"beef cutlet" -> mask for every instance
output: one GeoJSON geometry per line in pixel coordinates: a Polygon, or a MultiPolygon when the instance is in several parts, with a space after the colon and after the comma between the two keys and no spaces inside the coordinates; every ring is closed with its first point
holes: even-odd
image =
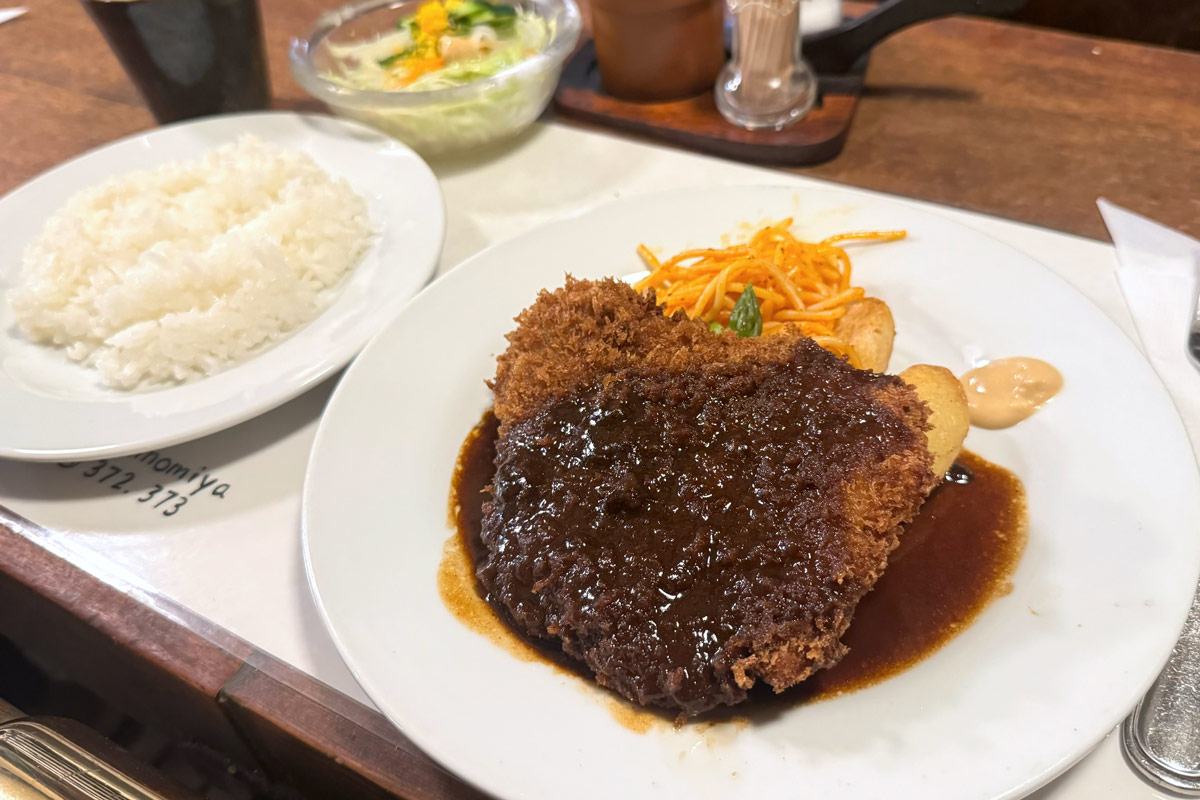
{"type": "Polygon", "coordinates": [[[491,497],[485,502],[478,576],[489,597],[528,636],[559,641],[566,654],[585,663],[600,683],[637,702],[695,715],[718,705],[738,703],[759,679],[779,691],[838,661],[846,649],[840,642],[859,600],[874,586],[898,540],[898,526],[911,519],[937,481],[927,435],[930,410],[914,389],[898,378],[857,369],[798,334],[744,340],[731,333],[714,335],[703,323],[662,315],[653,298],[616,281],[568,281],[564,289],[543,294],[519,318],[494,379],[495,411],[501,425],[491,497]]]}

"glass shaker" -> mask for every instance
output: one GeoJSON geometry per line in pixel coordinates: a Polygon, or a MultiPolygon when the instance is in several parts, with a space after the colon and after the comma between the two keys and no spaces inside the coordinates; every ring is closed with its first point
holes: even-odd
{"type": "Polygon", "coordinates": [[[784,128],[802,118],[814,104],[817,96],[817,82],[813,70],[801,59],[800,36],[800,0],[726,0],[733,28],[732,57],[719,76],[715,90],[715,101],[722,115],[733,124],[752,130],[784,128]]]}

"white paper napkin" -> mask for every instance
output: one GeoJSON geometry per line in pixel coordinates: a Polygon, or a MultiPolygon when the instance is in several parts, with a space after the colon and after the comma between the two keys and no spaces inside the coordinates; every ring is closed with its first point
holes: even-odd
{"type": "Polygon", "coordinates": [[[11,8],[0,9],[0,24],[7,22],[20,16],[27,12],[27,8],[23,7],[15,7],[11,8]]]}
{"type": "Polygon", "coordinates": [[[1194,449],[1200,454],[1200,376],[1187,357],[1186,342],[1197,289],[1197,276],[1200,269],[1200,241],[1187,236],[1101,199],[1098,206],[1116,248],[1119,265],[1117,279],[1132,315],[1145,353],[1171,394],[1188,431],[1194,449]]]}

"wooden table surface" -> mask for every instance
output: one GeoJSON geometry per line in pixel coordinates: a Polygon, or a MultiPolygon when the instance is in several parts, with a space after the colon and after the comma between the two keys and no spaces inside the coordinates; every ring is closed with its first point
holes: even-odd
{"type": "MultiPolygon", "coordinates": [[[[801,172],[814,176],[981,211],[1096,238],[1106,238],[1093,202],[1099,195],[1200,236],[1200,55],[1058,34],[989,21],[953,18],[902,32],[880,48],[872,59],[868,87],[846,148],[836,160],[801,172]]],[[[322,796],[437,800],[474,794],[431,763],[378,715],[256,651],[253,646],[188,615],[187,610],[145,604],[72,566],[37,544],[36,527],[0,512],[0,633],[40,649],[48,662],[82,665],[101,690],[166,723],[189,718],[188,735],[230,753],[249,746],[247,758],[322,796]]],[[[0,27],[0,194],[39,173],[92,148],[155,124],[77,0],[28,0],[30,14],[0,27]]],[[[286,64],[287,40],[304,32],[326,3],[317,0],[262,0],[277,107],[317,109],[290,77],[286,64]]]]}
{"type": "MultiPolygon", "coordinates": [[[[966,208],[1096,238],[1107,238],[1094,203],[1101,196],[1194,235],[1200,235],[1200,54],[1082,37],[989,20],[958,18],[930,23],[901,32],[878,48],[870,65],[867,90],[843,153],[831,162],[799,171],[820,178],[966,208]]],[[[77,0],[32,0],[30,14],[0,27],[0,192],[6,192],[59,162],[117,138],[152,126],[154,121],[77,0]]],[[[287,64],[287,41],[306,32],[320,10],[336,5],[328,0],[262,0],[275,104],[283,108],[319,108],[292,79],[287,64]]]]}

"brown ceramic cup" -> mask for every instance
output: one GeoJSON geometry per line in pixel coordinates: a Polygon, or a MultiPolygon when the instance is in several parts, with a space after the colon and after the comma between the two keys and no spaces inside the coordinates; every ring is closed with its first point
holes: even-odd
{"type": "Polygon", "coordinates": [[[590,4],[594,42],[604,91],[620,99],[645,102],[675,100],[710,92],[726,59],[722,33],[723,17],[723,0],[592,0],[590,4]]]}

